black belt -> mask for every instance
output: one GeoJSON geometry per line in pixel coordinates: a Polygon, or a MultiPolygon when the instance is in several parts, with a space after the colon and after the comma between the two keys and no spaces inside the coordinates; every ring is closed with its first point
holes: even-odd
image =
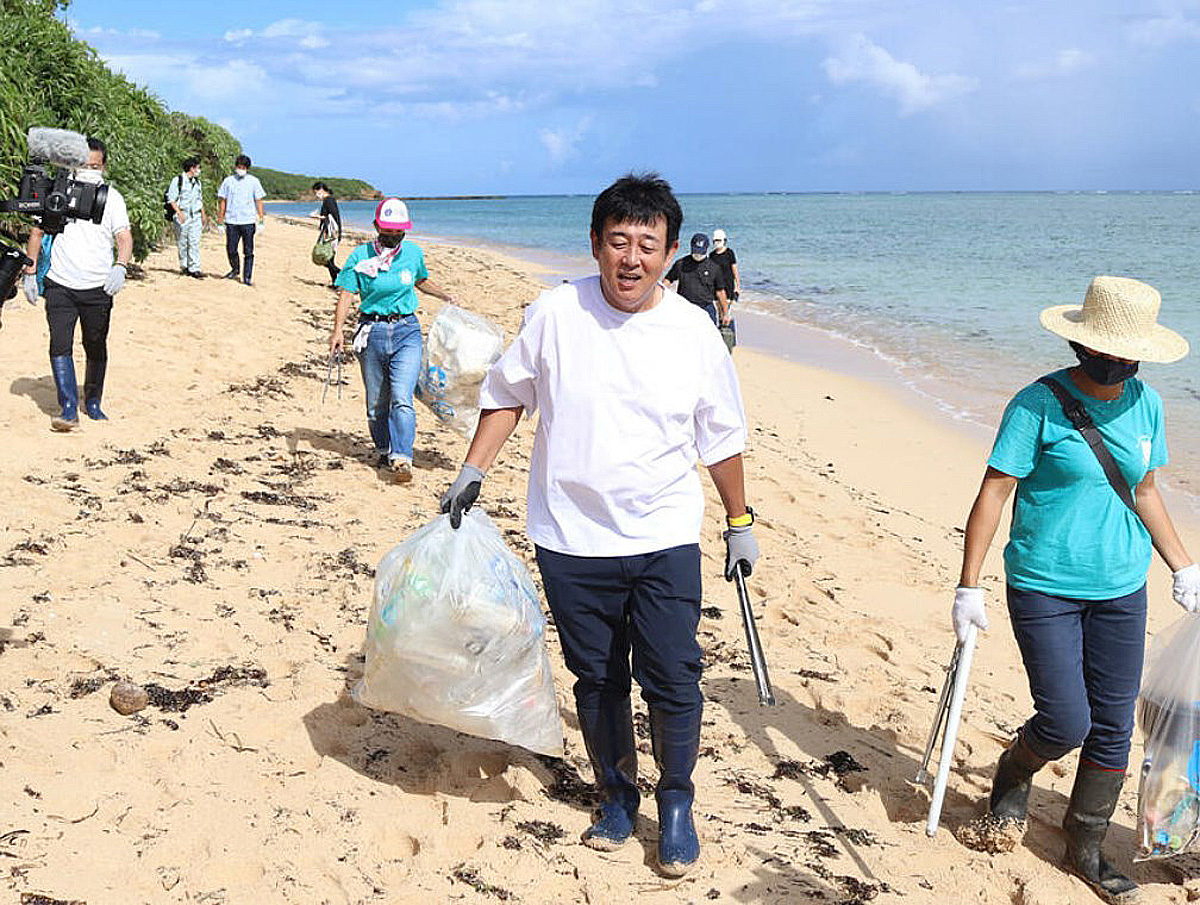
{"type": "Polygon", "coordinates": [[[403,320],[410,315],[396,313],[387,315],[375,314],[366,314],[360,313],[359,318],[359,323],[390,322],[395,322],[403,320]]]}

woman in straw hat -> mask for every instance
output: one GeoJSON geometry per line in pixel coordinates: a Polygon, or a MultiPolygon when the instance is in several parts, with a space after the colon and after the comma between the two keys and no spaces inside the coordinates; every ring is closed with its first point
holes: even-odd
{"type": "Polygon", "coordinates": [[[1188,341],[1156,322],[1161,300],[1155,288],[1134,279],[1100,276],[1089,285],[1083,305],[1056,306],[1042,311],[1041,322],[1048,330],[1068,340],[1080,363],[1047,376],[1063,388],[1059,392],[1042,380],[1020,390],[1005,410],[983,480],[967,522],[961,575],[951,616],[960,641],[970,625],[987,629],[980,570],[1008,497],[1016,490],[1010,537],[1004,552],[1008,608],[1036,709],[998,761],[986,816],[961,828],[959,838],[975,849],[1009,851],[1023,835],[1032,776],[1045,764],[1083,746],[1066,816],[1067,865],[1108,901],[1128,901],[1138,887],[1106,861],[1100,849],[1124,781],[1142,667],[1146,616],[1146,578],[1153,546],[1174,574],[1173,598],[1188,611],[1197,610],[1200,572],[1181,543],[1155,484],[1155,470],[1167,462],[1162,401],[1158,393],[1134,377],[1140,361],[1173,362],[1188,354],[1188,341]],[[1089,415],[1126,484],[1124,500],[1081,431],[1069,420],[1058,392],[1089,415]]]}

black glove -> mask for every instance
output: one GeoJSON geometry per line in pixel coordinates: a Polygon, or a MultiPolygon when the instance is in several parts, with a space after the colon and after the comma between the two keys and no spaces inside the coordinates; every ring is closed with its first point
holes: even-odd
{"type": "Polygon", "coordinates": [[[464,464],[455,480],[443,494],[440,499],[440,512],[449,513],[452,528],[456,529],[460,527],[463,513],[469,510],[478,498],[484,474],[481,470],[470,464],[464,464]]]}

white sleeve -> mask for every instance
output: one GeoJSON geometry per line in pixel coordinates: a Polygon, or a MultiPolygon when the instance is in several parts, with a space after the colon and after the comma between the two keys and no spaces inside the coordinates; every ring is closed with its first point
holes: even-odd
{"type": "Polygon", "coordinates": [[[747,431],[745,415],[737,376],[731,356],[715,332],[713,338],[720,357],[713,354],[710,347],[704,381],[694,417],[697,452],[704,465],[709,466],[743,452],[745,448],[747,431]]]}
{"type": "Polygon", "coordinates": [[[254,198],[257,200],[265,198],[265,192],[259,180],[255,176],[254,198]]]}
{"type": "Polygon", "coordinates": [[[229,195],[229,183],[230,177],[225,177],[218,188],[217,197],[223,199],[228,199],[229,195]]]}
{"type": "Polygon", "coordinates": [[[122,195],[117,191],[110,188],[105,205],[102,221],[106,223],[111,235],[115,236],[119,231],[131,229],[126,203],[122,195]]]}
{"type": "Polygon", "coordinates": [[[480,389],[480,408],[485,409],[509,408],[521,405],[530,417],[537,410],[537,383],[540,373],[542,336],[546,318],[534,316],[536,302],[527,309],[525,321],[517,337],[504,353],[489,370],[480,389]]]}

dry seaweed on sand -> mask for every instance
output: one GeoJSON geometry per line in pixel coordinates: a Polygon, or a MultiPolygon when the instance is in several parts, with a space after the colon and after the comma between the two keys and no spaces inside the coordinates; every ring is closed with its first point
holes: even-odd
{"type": "Polygon", "coordinates": [[[469,886],[480,894],[489,895],[505,901],[515,898],[510,891],[486,882],[479,875],[479,871],[463,863],[458,865],[452,870],[451,875],[454,879],[469,886]]]}
{"type": "Polygon", "coordinates": [[[154,683],[149,683],[144,686],[149,698],[149,705],[165,712],[185,712],[192,706],[211,702],[214,698],[214,692],[222,686],[241,686],[252,685],[265,688],[269,683],[264,669],[256,667],[240,667],[224,666],[215,670],[211,676],[189,684],[181,689],[173,690],[154,683]]]}
{"type": "Polygon", "coordinates": [[[517,822],[516,828],[532,836],[540,842],[546,845],[550,845],[564,838],[566,834],[565,830],[558,825],[548,821],[537,820],[517,822]]]}
{"type": "Polygon", "coordinates": [[[595,793],[593,786],[582,779],[577,770],[563,759],[538,754],[538,759],[551,773],[554,779],[552,783],[543,789],[543,793],[550,799],[564,803],[578,804],[590,807],[594,803],[595,793]]]}

